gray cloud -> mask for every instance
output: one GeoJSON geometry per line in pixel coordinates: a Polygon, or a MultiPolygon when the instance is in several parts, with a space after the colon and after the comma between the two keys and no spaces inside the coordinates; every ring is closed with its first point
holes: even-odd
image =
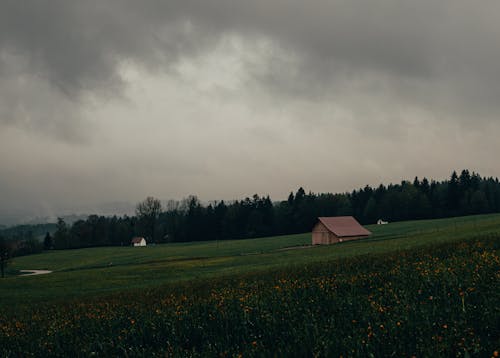
{"type": "MultiPolygon", "coordinates": [[[[496,44],[500,34],[497,16],[500,4],[491,0],[479,5],[464,1],[447,1],[438,3],[431,1],[334,1],[314,0],[306,2],[284,0],[254,1],[215,0],[207,2],[191,1],[96,1],[74,2],[45,0],[32,3],[11,0],[4,4],[0,19],[0,48],[3,53],[12,53],[25,59],[28,65],[16,73],[36,75],[38,81],[46,81],[63,97],[78,98],[84,94],[113,97],[125,85],[118,70],[120,63],[132,61],[152,70],[168,70],[170,64],[183,56],[193,56],[213,47],[221,35],[230,33],[244,37],[263,36],[282,49],[261,73],[254,73],[254,77],[275,93],[287,93],[293,96],[310,97],[337,95],[347,89],[381,92],[437,110],[464,112],[489,117],[496,116],[500,91],[500,47],[496,44]],[[371,84],[363,82],[365,77],[371,80],[371,84]]],[[[3,60],[0,66],[0,74],[6,72],[3,60]]]]}
{"type": "Polygon", "coordinates": [[[347,190],[359,185],[424,175],[442,178],[458,166],[485,171],[485,175],[500,175],[488,153],[500,150],[496,140],[500,110],[500,49],[499,2],[491,0],[475,3],[464,0],[431,1],[307,0],[117,1],[6,1],[1,5],[0,26],[0,150],[16,152],[16,157],[0,157],[3,172],[0,191],[7,207],[17,201],[22,208],[35,200],[45,203],[94,202],[104,197],[114,200],[137,200],[148,194],[177,198],[194,193],[211,199],[240,197],[257,191],[282,196],[292,188],[310,183],[312,190],[347,190]],[[327,163],[318,168],[316,161],[327,163]]]}

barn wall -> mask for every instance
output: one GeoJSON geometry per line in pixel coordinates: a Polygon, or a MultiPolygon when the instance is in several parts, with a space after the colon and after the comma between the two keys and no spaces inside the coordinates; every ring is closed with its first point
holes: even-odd
{"type": "Polygon", "coordinates": [[[312,231],[312,244],[314,245],[318,245],[322,244],[326,245],[335,243],[339,242],[339,238],[336,236],[331,232],[320,222],[314,226],[314,227],[312,231]]]}
{"type": "Polygon", "coordinates": [[[361,239],[368,236],[344,237],[340,237],[342,238],[337,237],[334,233],[330,232],[320,221],[314,227],[312,231],[312,245],[326,245],[333,244],[341,242],[350,241],[361,239]]]}
{"type": "Polygon", "coordinates": [[[325,226],[321,223],[317,223],[313,228],[312,233],[312,244],[315,245],[322,244],[324,235],[328,233],[328,231],[325,226]]]}
{"type": "Polygon", "coordinates": [[[335,234],[330,232],[328,237],[328,241],[327,244],[331,244],[338,243],[340,240],[335,234]]]}

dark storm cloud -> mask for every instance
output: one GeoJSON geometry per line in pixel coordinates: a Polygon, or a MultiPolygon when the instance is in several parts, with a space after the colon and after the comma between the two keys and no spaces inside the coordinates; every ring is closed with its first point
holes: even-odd
{"type": "Polygon", "coordinates": [[[84,137],[81,111],[94,100],[101,101],[119,96],[124,84],[119,72],[119,65],[128,62],[134,62],[152,70],[167,65],[181,52],[187,54],[195,36],[186,27],[185,21],[166,9],[157,12],[153,3],[141,5],[135,2],[91,1],[85,2],[49,1],[4,1],[0,13],[0,123],[8,123],[73,141],[84,137]]]}
{"type": "MultiPolygon", "coordinates": [[[[158,32],[164,26],[151,21],[146,12],[136,12],[132,5],[95,1],[83,2],[49,1],[26,2],[12,1],[4,4],[0,17],[0,44],[3,51],[10,52],[27,59],[28,70],[35,73],[43,79],[48,79],[53,86],[70,96],[77,95],[84,90],[92,91],[96,90],[113,91],[120,82],[116,66],[120,60],[152,61],[158,54],[162,56],[173,50],[157,37],[158,32]]],[[[167,15],[164,20],[168,29],[170,21],[167,15]]]]}
{"type": "MultiPolygon", "coordinates": [[[[444,102],[443,107],[461,107],[464,100],[468,103],[463,107],[498,109],[497,99],[500,93],[500,56],[498,15],[500,3],[486,0],[480,4],[463,1],[404,1],[382,0],[335,1],[317,0],[308,1],[272,0],[241,1],[227,0],[195,1],[53,1],[4,1],[0,15],[0,53],[11,53],[26,59],[26,66],[17,73],[35,74],[40,81],[46,80],[63,96],[76,98],[84,93],[112,96],[123,84],[117,65],[130,60],[151,69],[165,68],[181,56],[190,56],[210,48],[221,35],[230,33],[242,36],[265,36],[291,56],[297,57],[293,71],[277,70],[290,63],[279,58],[268,64],[267,70],[254,76],[276,91],[304,96],[315,96],[328,91],[335,93],[351,83],[353,78],[362,83],[364,78],[380,77],[373,90],[385,90],[392,96],[408,89],[408,95],[429,105],[436,101],[436,95],[444,102]]],[[[0,63],[0,75],[8,68],[4,59],[0,63]]]]}

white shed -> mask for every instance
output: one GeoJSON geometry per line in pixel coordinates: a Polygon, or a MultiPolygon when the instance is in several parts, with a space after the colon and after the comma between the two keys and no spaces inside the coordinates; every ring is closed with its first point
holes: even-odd
{"type": "Polygon", "coordinates": [[[134,237],[131,242],[132,246],[146,246],[147,244],[147,243],[144,237],[134,237]]]}

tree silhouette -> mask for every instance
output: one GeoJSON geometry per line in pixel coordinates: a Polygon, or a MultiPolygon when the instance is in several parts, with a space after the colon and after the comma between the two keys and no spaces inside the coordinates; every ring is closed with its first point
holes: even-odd
{"type": "Polygon", "coordinates": [[[0,265],[1,277],[4,278],[5,274],[4,272],[7,265],[11,256],[12,250],[12,249],[8,242],[2,237],[0,237],[0,265]]]}
{"type": "Polygon", "coordinates": [[[159,217],[161,213],[162,209],[161,201],[151,196],[149,196],[143,201],[138,204],[136,208],[136,214],[141,223],[143,223],[149,233],[152,242],[156,242],[155,239],[155,234],[156,224],[159,217]]]}
{"type": "Polygon", "coordinates": [[[49,232],[47,232],[44,238],[44,249],[47,250],[52,249],[53,247],[53,239],[49,232]]]}

